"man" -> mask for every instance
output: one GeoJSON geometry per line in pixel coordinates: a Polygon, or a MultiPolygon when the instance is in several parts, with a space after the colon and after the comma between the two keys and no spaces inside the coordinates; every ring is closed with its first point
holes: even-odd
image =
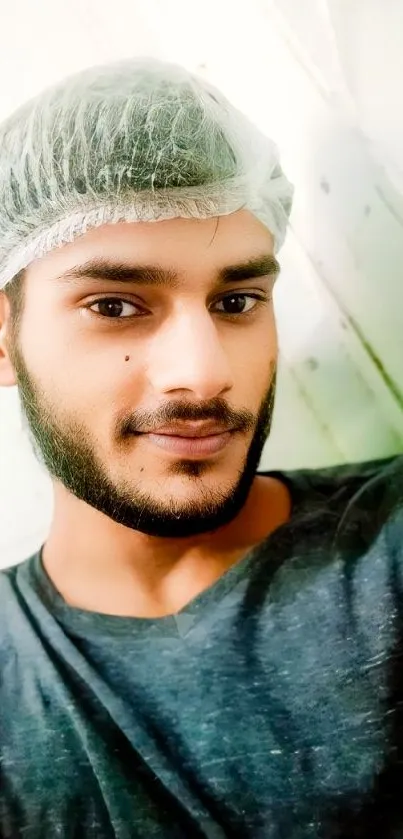
{"type": "Polygon", "coordinates": [[[293,192],[280,167],[275,146],[230,105],[220,92],[176,66],[143,58],[85,71],[42,94],[7,120],[0,132],[0,384],[19,388],[24,418],[37,456],[49,472],[54,487],[54,512],[48,537],[35,555],[0,573],[0,768],[0,831],[3,838],[97,837],[210,837],[358,837],[403,835],[401,792],[402,608],[402,456],[313,470],[257,473],[273,415],[278,349],[272,295],[293,192]]]}

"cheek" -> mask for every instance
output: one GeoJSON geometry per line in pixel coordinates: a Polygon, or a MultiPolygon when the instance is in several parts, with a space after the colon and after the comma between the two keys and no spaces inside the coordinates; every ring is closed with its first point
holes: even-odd
{"type": "Polygon", "coordinates": [[[73,328],[69,317],[62,317],[55,311],[31,299],[21,326],[18,344],[26,368],[43,392],[44,396],[48,395],[56,410],[60,407],[77,414],[90,415],[96,423],[96,416],[109,420],[114,411],[127,413],[144,398],[145,386],[145,376],[141,365],[136,360],[136,353],[121,336],[119,341],[97,340],[79,328],[73,328]]]}
{"type": "Polygon", "coordinates": [[[108,352],[94,353],[92,357],[87,354],[84,359],[75,356],[70,364],[68,374],[70,379],[73,383],[69,388],[76,409],[90,414],[95,423],[97,416],[102,424],[108,425],[119,417],[119,421],[130,416],[140,405],[145,403],[147,398],[147,389],[146,378],[144,370],[136,361],[135,353],[124,347],[118,350],[112,349],[108,352]]]}
{"type": "MultiPolygon", "coordinates": [[[[76,352],[73,338],[65,333],[65,324],[62,318],[56,314],[52,307],[39,299],[35,299],[32,291],[26,307],[21,327],[20,344],[27,366],[40,377],[43,381],[71,379],[71,369],[76,352]]],[[[38,290],[38,298],[41,296],[38,290]]]]}
{"type": "Polygon", "coordinates": [[[277,335],[276,330],[270,325],[266,324],[265,328],[258,331],[249,339],[246,350],[244,346],[238,349],[236,367],[238,384],[242,382],[248,393],[255,395],[267,387],[271,379],[277,363],[278,348],[277,335]]]}

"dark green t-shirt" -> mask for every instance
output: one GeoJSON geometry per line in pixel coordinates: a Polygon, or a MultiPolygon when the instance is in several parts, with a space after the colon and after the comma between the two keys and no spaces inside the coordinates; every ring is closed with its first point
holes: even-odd
{"type": "Polygon", "coordinates": [[[322,469],[263,473],[282,478],[291,488],[292,518],[175,615],[148,619],[106,615],[73,608],[58,594],[41,563],[41,552],[0,573],[0,839],[154,839],[224,839],[231,836],[241,839],[396,839],[403,836],[403,455],[381,460],[322,469]]]}

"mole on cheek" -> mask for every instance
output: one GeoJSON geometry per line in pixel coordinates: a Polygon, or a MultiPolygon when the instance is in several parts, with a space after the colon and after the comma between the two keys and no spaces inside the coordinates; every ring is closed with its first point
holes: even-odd
{"type": "Polygon", "coordinates": [[[125,361],[128,361],[129,359],[129,355],[126,355],[125,357],[125,361]]]}

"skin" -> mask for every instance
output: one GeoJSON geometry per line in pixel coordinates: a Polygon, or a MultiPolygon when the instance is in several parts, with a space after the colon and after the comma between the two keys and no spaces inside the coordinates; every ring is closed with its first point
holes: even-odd
{"type": "Polygon", "coordinates": [[[18,386],[24,418],[36,455],[49,471],[54,491],[54,510],[49,535],[43,550],[43,564],[54,585],[70,606],[102,613],[138,617],[156,617],[176,613],[291,517],[291,500],[287,487],[276,479],[255,475],[262,449],[269,434],[274,405],[278,349],[272,297],[275,277],[265,276],[219,286],[216,276],[220,268],[273,252],[273,237],[250,212],[243,210],[214,220],[176,219],[154,223],[127,223],[103,225],[27,266],[25,307],[18,335],[11,328],[9,302],[0,291],[0,386],[18,386]],[[151,430],[171,421],[201,418],[242,423],[223,450],[207,457],[182,456],[161,450],[139,428],[151,430]],[[59,275],[95,256],[131,265],[147,264],[175,270],[180,276],[175,288],[80,279],[73,286],[63,285],[59,275]],[[248,296],[241,298],[241,309],[252,313],[229,315],[228,298],[243,293],[267,298],[258,304],[248,296]],[[115,299],[106,306],[99,303],[101,297],[115,299]]]}

